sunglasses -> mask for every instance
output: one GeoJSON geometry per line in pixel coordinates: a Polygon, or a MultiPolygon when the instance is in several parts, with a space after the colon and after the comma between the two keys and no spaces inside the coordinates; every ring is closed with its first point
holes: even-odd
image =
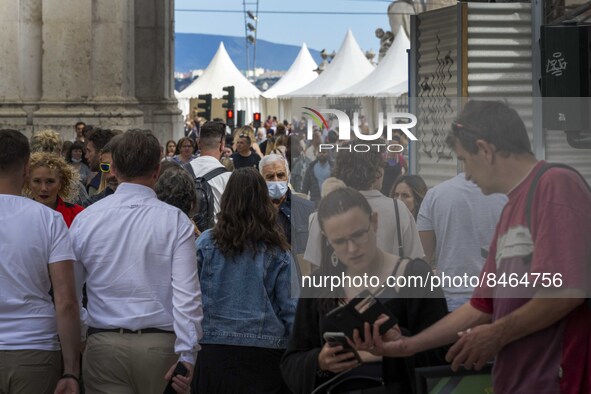
{"type": "Polygon", "coordinates": [[[459,132],[463,131],[468,133],[471,134],[481,135],[482,133],[481,131],[476,128],[469,126],[463,124],[456,121],[453,121],[451,125],[453,131],[455,132],[459,132]]]}
{"type": "Polygon", "coordinates": [[[108,173],[110,172],[110,168],[111,164],[109,163],[100,163],[99,166],[101,172],[104,173],[108,173]]]}

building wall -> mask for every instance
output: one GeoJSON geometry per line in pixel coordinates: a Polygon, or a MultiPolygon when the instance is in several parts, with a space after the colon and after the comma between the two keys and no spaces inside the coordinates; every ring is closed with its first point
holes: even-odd
{"type": "Polygon", "coordinates": [[[173,93],[173,0],[0,0],[0,50],[3,55],[0,61],[0,127],[18,129],[29,135],[46,128],[51,128],[61,133],[64,139],[71,139],[74,135],[73,125],[80,120],[96,126],[126,130],[130,128],[150,128],[162,141],[172,137],[176,129],[181,130],[182,124],[173,93]]]}

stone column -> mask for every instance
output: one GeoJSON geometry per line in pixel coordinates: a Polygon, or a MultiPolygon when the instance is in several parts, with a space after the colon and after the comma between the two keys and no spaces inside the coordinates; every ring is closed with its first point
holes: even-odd
{"type": "Polygon", "coordinates": [[[143,121],[142,113],[136,108],[137,104],[133,97],[133,51],[129,51],[133,44],[133,0],[43,0],[43,32],[42,93],[40,108],[34,115],[34,125],[37,129],[51,127],[62,132],[64,138],[73,138],[73,126],[79,119],[96,126],[126,129],[132,127],[140,127],[143,121]]]}
{"type": "Polygon", "coordinates": [[[163,142],[169,139],[178,137],[182,132],[182,123],[181,112],[178,108],[174,96],[174,21],[174,0],[135,0],[135,22],[135,95],[139,102],[139,107],[144,113],[144,126],[154,131],[155,135],[163,142]]]}
{"type": "Polygon", "coordinates": [[[32,131],[32,112],[36,109],[35,101],[39,99],[41,93],[40,76],[40,64],[42,51],[41,42],[41,0],[22,0],[18,2],[12,1],[0,1],[0,52],[2,56],[0,63],[0,100],[3,104],[0,108],[0,127],[17,128],[29,136],[32,131]]]}

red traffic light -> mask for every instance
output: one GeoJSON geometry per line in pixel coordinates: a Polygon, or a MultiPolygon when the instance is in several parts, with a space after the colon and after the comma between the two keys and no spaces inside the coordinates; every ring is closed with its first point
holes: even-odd
{"type": "Polygon", "coordinates": [[[253,120],[256,121],[260,121],[261,119],[261,113],[255,112],[253,115],[253,120]]]}
{"type": "Polygon", "coordinates": [[[230,109],[226,111],[226,119],[233,119],[234,117],[234,111],[230,109]]]}

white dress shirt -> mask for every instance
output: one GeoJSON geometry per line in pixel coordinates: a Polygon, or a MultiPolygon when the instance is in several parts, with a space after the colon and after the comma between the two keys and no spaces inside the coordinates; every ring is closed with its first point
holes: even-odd
{"type": "Polygon", "coordinates": [[[79,292],[84,281],[87,285],[88,305],[87,326],[106,329],[113,328],[124,328],[132,330],[151,328],[174,331],[177,337],[175,348],[182,361],[194,363],[199,346],[198,342],[202,335],[201,322],[203,316],[194,242],[194,228],[188,217],[178,209],[159,200],[152,189],[138,184],[122,183],[114,194],[90,206],[77,216],[70,229],[74,252],[79,262],[77,276],[79,292]]]}

